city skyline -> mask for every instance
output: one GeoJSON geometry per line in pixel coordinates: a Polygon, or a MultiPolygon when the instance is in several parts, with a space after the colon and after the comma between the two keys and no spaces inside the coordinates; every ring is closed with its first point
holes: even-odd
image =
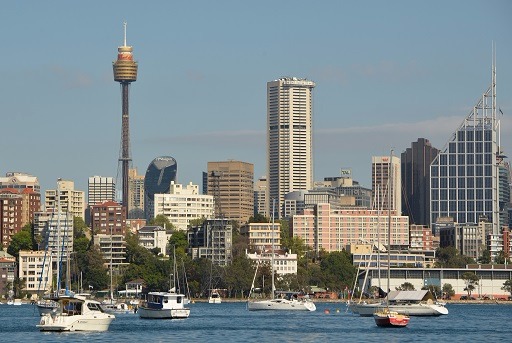
{"type": "Polygon", "coordinates": [[[128,37],[140,66],[138,80],[131,88],[130,103],[131,158],[141,174],[156,156],[174,156],[179,165],[177,182],[199,184],[209,161],[241,160],[254,164],[254,179],[266,174],[266,83],[284,76],[306,78],[315,82],[313,117],[314,181],[339,174],[341,168],[352,168],[354,178],[366,186],[371,185],[371,156],[386,156],[393,147],[397,156],[419,138],[427,138],[435,148],[442,149],[491,82],[491,43],[495,42],[497,49],[497,104],[504,114],[501,118],[502,144],[505,155],[511,155],[512,95],[512,48],[508,43],[512,25],[509,19],[512,4],[506,1],[465,1],[417,3],[406,2],[346,4],[330,1],[312,7],[310,2],[260,2],[253,4],[199,1],[199,5],[155,2],[158,11],[129,0],[120,12],[119,1],[52,5],[29,1],[24,3],[6,3],[0,15],[4,36],[0,111],[4,129],[1,136],[0,175],[10,172],[24,172],[38,177],[42,191],[55,188],[58,178],[75,181],[75,189],[86,191],[88,177],[96,175],[120,177],[117,164],[120,146],[120,93],[112,78],[111,62],[116,58],[114,49],[122,44],[123,21],[128,21],[128,37]]]}

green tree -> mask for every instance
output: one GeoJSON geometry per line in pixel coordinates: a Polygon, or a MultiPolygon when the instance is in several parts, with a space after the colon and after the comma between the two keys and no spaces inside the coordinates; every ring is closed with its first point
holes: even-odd
{"type": "Polygon", "coordinates": [[[268,218],[263,215],[259,213],[258,213],[255,215],[250,217],[248,221],[248,223],[268,223],[270,222],[269,218],[268,218]]]}
{"type": "Polygon", "coordinates": [[[336,251],[325,254],[321,259],[320,266],[323,276],[324,285],[331,290],[335,291],[340,291],[346,287],[350,288],[355,277],[356,270],[352,263],[351,255],[344,250],[342,251],[336,251]]]}
{"type": "Polygon", "coordinates": [[[25,293],[22,289],[26,288],[26,284],[25,279],[17,277],[15,277],[13,283],[13,287],[14,297],[17,298],[23,298],[25,297],[25,293]]]}
{"type": "Polygon", "coordinates": [[[466,272],[462,274],[461,278],[466,284],[466,288],[463,290],[466,290],[468,294],[468,298],[470,297],[472,292],[475,288],[475,285],[478,285],[479,280],[476,274],[472,272],[466,272]]]}
{"type": "Polygon", "coordinates": [[[7,252],[8,253],[18,259],[20,250],[32,250],[32,240],[31,233],[26,230],[22,230],[12,236],[12,239],[8,247],[7,252]]]}
{"type": "Polygon", "coordinates": [[[490,264],[491,262],[491,254],[489,250],[488,249],[484,249],[482,252],[482,254],[478,259],[478,263],[483,264],[490,264]]]}
{"type": "Polygon", "coordinates": [[[87,237],[83,236],[84,237],[76,238],[74,239],[73,244],[73,250],[75,253],[76,254],[84,254],[86,253],[90,243],[90,241],[87,237]]]}
{"type": "Polygon", "coordinates": [[[508,257],[505,251],[504,250],[500,250],[502,251],[499,251],[494,260],[495,263],[498,264],[504,264],[507,262],[508,264],[508,257]]]}
{"type": "Polygon", "coordinates": [[[472,258],[462,255],[460,255],[458,250],[454,247],[446,247],[444,248],[438,248],[436,251],[436,257],[437,259],[434,265],[435,267],[446,268],[464,268],[468,264],[473,264],[476,262],[472,258]]]}
{"type": "Polygon", "coordinates": [[[88,228],[84,221],[81,217],[74,216],[73,221],[73,233],[74,239],[83,238],[81,237],[86,237],[86,232],[88,228]]]}
{"type": "Polygon", "coordinates": [[[432,284],[424,286],[420,289],[425,290],[429,290],[436,298],[441,296],[442,292],[441,293],[441,288],[437,285],[433,285],[432,284]]]}
{"type": "Polygon", "coordinates": [[[512,279],[508,279],[510,280],[506,280],[503,284],[503,287],[500,288],[503,290],[509,292],[511,297],[512,297],[512,279]]]}
{"type": "Polygon", "coordinates": [[[404,283],[400,285],[401,286],[394,288],[398,291],[414,291],[415,289],[414,285],[412,283],[408,282],[404,282],[404,283]]]}
{"type": "Polygon", "coordinates": [[[156,226],[160,226],[166,229],[173,229],[175,228],[173,224],[170,222],[168,217],[164,215],[160,214],[153,218],[149,221],[149,225],[156,226]]]}
{"type": "Polygon", "coordinates": [[[203,218],[191,219],[189,222],[188,227],[197,227],[203,225],[203,224],[206,219],[205,217],[201,217],[203,218]]]}
{"type": "Polygon", "coordinates": [[[444,283],[442,289],[443,294],[443,298],[448,299],[449,299],[456,294],[451,284],[447,283],[444,283]]]}
{"type": "Polygon", "coordinates": [[[90,245],[87,251],[77,263],[79,264],[79,268],[83,271],[83,284],[92,286],[94,290],[99,290],[106,289],[108,286],[109,288],[110,278],[108,274],[108,269],[104,263],[103,256],[97,245],[90,245]]]}
{"type": "MultiPolygon", "coordinates": [[[[252,281],[254,274],[255,270],[255,266],[254,262],[249,259],[245,256],[238,256],[233,258],[232,264],[226,267],[225,272],[225,283],[228,293],[230,297],[243,297],[247,296],[251,287],[252,281]]],[[[262,287],[256,285],[254,287],[262,287]]],[[[259,270],[257,274],[260,274],[259,270]]]]}
{"type": "Polygon", "coordinates": [[[186,255],[186,252],[188,247],[188,243],[187,232],[178,230],[173,232],[169,240],[169,246],[171,247],[170,251],[172,254],[172,247],[174,246],[176,250],[176,255],[182,258],[186,255]]]}

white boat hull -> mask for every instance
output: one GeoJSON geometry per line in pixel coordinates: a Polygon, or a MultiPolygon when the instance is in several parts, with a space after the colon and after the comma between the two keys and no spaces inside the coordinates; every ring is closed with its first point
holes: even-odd
{"type": "Polygon", "coordinates": [[[190,314],[190,309],[186,308],[178,309],[154,309],[143,307],[139,307],[137,312],[141,318],[148,319],[181,319],[188,318],[190,314]]]}
{"type": "Polygon", "coordinates": [[[222,303],[222,301],[220,297],[215,298],[211,298],[211,296],[208,301],[208,303],[213,304],[218,304],[222,303]]]}
{"type": "Polygon", "coordinates": [[[47,314],[41,317],[40,324],[36,326],[42,331],[107,331],[111,322],[116,318],[112,315],[106,314],[97,314],[93,316],[85,315],[63,316],[65,315],[53,316],[51,314],[47,314]]]}
{"type": "MultiPolygon", "coordinates": [[[[397,312],[401,314],[406,314],[410,316],[433,316],[448,315],[448,309],[441,305],[434,304],[414,303],[409,304],[389,304],[389,310],[397,312]]],[[[354,313],[363,316],[371,317],[378,309],[383,307],[384,305],[380,303],[375,303],[365,304],[361,303],[359,304],[353,304],[349,305],[349,309],[354,313]]]]}
{"type": "Polygon", "coordinates": [[[266,310],[275,310],[298,311],[315,311],[316,307],[314,303],[310,301],[298,301],[282,299],[274,299],[270,300],[250,301],[247,304],[247,309],[251,311],[266,310]]]}

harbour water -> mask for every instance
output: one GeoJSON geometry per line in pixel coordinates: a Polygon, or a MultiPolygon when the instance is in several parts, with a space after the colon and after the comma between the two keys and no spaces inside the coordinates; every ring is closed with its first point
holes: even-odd
{"type": "Polygon", "coordinates": [[[512,335],[512,326],[509,321],[512,316],[512,304],[447,304],[450,314],[439,317],[412,317],[408,327],[399,329],[380,328],[375,325],[373,318],[356,316],[346,312],[345,303],[317,303],[317,312],[250,312],[246,310],[245,303],[226,303],[218,304],[196,303],[191,305],[191,316],[184,320],[142,320],[135,314],[118,314],[107,333],[41,333],[36,328],[39,318],[36,310],[32,305],[10,306],[4,304],[0,305],[0,342],[129,342],[134,341],[146,343],[165,342],[324,342],[455,342],[481,341],[492,342],[510,341],[512,335]]]}

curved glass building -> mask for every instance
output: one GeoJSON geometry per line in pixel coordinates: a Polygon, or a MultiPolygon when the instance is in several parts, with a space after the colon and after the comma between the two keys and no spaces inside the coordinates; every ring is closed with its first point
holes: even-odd
{"type": "Polygon", "coordinates": [[[162,156],[154,159],[149,165],[145,174],[144,185],[144,189],[145,199],[144,206],[146,217],[149,220],[154,217],[154,194],[164,194],[169,192],[171,181],[177,182],[177,162],[172,156],[162,156]]]}

